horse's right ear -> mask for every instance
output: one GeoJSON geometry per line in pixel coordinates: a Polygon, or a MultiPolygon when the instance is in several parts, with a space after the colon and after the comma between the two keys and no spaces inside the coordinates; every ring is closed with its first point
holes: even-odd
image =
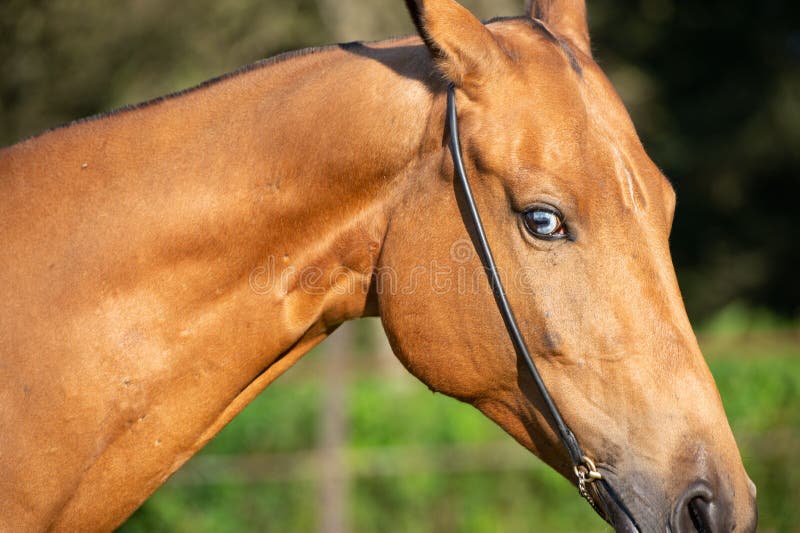
{"type": "Polygon", "coordinates": [[[583,52],[591,57],[591,47],[588,26],[585,0],[528,0],[527,14],[532,18],[539,19],[547,24],[550,28],[566,37],[583,52]]]}
{"type": "Polygon", "coordinates": [[[406,0],[406,4],[417,30],[430,52],[439,70],[447,80],[459,85],[466,83],[480,83],[484,76],[500,67],[506,56],[488,29],[465,8],[453,0],[406,0]]]}

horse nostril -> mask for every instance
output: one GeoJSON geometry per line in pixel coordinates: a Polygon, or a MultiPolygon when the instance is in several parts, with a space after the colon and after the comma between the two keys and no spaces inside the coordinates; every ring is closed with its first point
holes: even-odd
{"type": "Polygon", "coordinates": [[[688,504],[688,512],[693,525],[698,533],[713,533],[711,525],[710,508],[710,504],[701,497],[694,497],[688,504]]]}
{"type": "Polygon", "coordinates": [[[677,533],[713,533],[721,530],[724,510],[715,502],[712,491],[708,485],[702,482],[698,482],[691,485],[688,489],[678,500],[671,518],[672,529],[677,533]]]}

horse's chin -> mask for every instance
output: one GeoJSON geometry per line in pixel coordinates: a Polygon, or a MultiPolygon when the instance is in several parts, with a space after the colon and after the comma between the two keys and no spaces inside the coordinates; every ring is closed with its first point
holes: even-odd
{"type": "Polygon", "coordinates": [[[656,517],[652,507],[648,510],[638,509],[644,502],[652,503],[654,494],[644,490],[645,486],[634,481],[634,486],[627,486],[625,481],[618,477],[613,468],[607,469],[601,467],[603,479],[592,483],[591,494],[595,503],[595,507],[601,517],[611,524],[617,533],[643,533],[647,531],[665,530],[657,524],[660,520],[656,517]]]}
{"type": "Polygon", "coordinates": [[[641,533],[632,520],[627,514],[618,510],[615,513],[612,509],[612,524],[616,533],[641,533]]]}
{"type": "Polygon", "coordinates": [[[614,499],[609,497],[610,498],[606,498],[606,504],[610,515],[608,519],[617,533],[644,533],[639,530],[633,517],[629,514],[630,512],[625,509],[614,499]]]}
{"type": "Polygon", "coordinates": [[[603,500],[598,507],[606,512],[608,516],[603,516],[603,512],[597,511],[604,519],[612,525],[617,533],[642,533],[637,525],[636,521],[628,507],[620,500],[619,496],[607,481],[603,482],[595,482],[597,498],[603,500]]]}

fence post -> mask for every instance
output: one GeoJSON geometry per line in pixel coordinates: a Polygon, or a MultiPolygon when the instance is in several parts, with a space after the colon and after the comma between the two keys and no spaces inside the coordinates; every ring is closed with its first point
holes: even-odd
{"type": "Polygon", "coordinates": [[[320,500],[319,533],[346,533],[349,529],[348,517],[349,501],[349,476],[346,452],[348,427],[347,422],[347,385],[351,355],[354,349],[354,333],[355,323],[351,322],[342,325],[324,344],[322,387],[320,411],[320,441],[319,446],[320,472],[319,496],[320,500]]]}

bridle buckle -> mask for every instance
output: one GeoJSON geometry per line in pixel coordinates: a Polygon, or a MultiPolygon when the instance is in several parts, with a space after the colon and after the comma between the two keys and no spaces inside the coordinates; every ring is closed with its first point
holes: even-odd
{"type": "Polygon", "coordinates": [[[577,479],[579,492],[582,497],[587,500],[590,505],[597,510],[596,504],[594,499],[589,492],[588,486],[595,481],[603,479],[602,474],[598,471],[594,462],[588,456],[582,456],[581,463],[574,465],[574,472],[577,479]]]}
{"type": "Polygon", "coordinates": [[[574,471],[579,481],[583,480],[584,483],[589,483],[603,478],[602,474],[598,471],[594,462],[588,456],[583,456],[581,459],[581,463],[574,466],[574,471]]]}

